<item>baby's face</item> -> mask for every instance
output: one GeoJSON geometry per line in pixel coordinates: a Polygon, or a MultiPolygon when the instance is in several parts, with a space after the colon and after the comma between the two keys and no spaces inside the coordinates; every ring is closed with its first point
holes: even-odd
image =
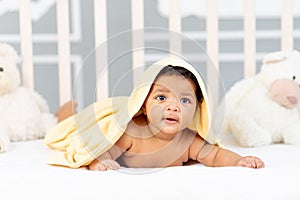
{"type": "Polygon", "coordinates": [[[147,117],[149,124],[162,132],[170,134],[174,134],[181,130],[185,129],[190,123],[193,117],[198,103],[195,93],[196,88],[194,84],[191,80],[187,79],[182,76],[178,75],[163,75],[159,77],[153,85],[145,103],[144,107],[147,117]]]}

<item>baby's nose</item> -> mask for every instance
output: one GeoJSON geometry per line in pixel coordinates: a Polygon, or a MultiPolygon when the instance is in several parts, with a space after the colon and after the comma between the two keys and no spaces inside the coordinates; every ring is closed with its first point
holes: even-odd
{"type": "Polygon", "coordinates": [[[180,107],[178,106],[180,106],[178,102],[174,102],[170,103],[167,107],[167,110],[170,111],[175,111],[176,112],[180,111],[180,107]]]}
{"type": "Polygon", "coordinates": [[[288,101],[292,104],[297,104],[298,102],[297,98],[293,96],[287,96],[288,101]]]}

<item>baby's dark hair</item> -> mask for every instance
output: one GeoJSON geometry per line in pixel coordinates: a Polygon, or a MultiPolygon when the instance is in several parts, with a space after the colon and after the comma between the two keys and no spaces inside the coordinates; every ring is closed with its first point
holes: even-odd
{"type": "Polygon", "coordinates": [[[160,71],[156,77],[156,79],[163,75],[180,75],[191,80],[195,85],[196,87],[196,91],[195,91],[197,99],[199,103],[202,103],[203,99],[203,96],[202,91],[198,83],[197,79],[193,73],[183,67],[177,66],[167,65],[160,71]]]}

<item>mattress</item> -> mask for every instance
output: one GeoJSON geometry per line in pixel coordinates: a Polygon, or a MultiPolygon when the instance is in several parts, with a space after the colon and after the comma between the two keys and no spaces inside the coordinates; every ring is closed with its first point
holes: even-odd
{"type": "Polygon", "coordinates": [[[232,135],[226,135],[223,140],[224,147],[232,150],[242,155],[252,155],[260,157],[264,160],[266,167],[262,169],[252,169],[240,167],[207,167],[200,164],[196,164],[188,166],[161,168],[140,169],[125,168],[115,171],[89,171],[84,168],[74,169],[47,165],[46,161],[54,152],[44,145],[42,140],[38,140],[14,143],[10,147],[9,151],[0,155],[0,200],[23,199],[85,199],[89,198],[98,199],[152,199],[231,199],[270,199],[274,200],[279,199],[300,199],[299,183],[300,177],[300,146],[287,145],[283,144],[275,144],[267,146],[252,148],[247,148],[239,147],[232,135]]]}

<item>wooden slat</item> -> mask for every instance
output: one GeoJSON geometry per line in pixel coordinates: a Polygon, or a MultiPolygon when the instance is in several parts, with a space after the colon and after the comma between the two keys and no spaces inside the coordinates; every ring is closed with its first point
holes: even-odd
{"type": "Polygon", "coordinates": [[[281,0],[281,33],[282,31],[281,40],[281,50],[286,51],[294,50],[293,49],[293,37],[294,39],[293,32],[293,0],[281,0]]]}
{"type": "Polygon", "coordinates": [[[20,36],[21,53],[22,65],[22,77],[23,85],[26,87],[34,89],[34,79],[33,58],[32,37],[32,24],[30,6],[30,0],[21,0],[20,2],[19,0],[20,6],[19,16],[20,36]]]}
{"type": "Polygon", "coordinates": [[[255,0],[244,0],[244,77],[248,77],[253,76],[256,74],[256,25],[255,4],[255,0]]]}
{"type": "Polygon", "coordinates": [[[169,27],[170,33],[169,38],[169,44],[170,54],[173,55],[173,54],[177,55],[181,55],[182,48],[181,29],[182,29],[181,24],[181,17],[180,4],[180,0],[169,0],[169,27]]]}
{"type": "Polygon", "coordinates": [[[206,0],[207,9],[206,18],[206,34],[207,38],[206,45],[207,57],[208,55],[207,64],[207,83],[212,96],[213,105],[215,108],[218,104],[219,100],[219,43],[218,32],[219,34],[218,25],[218,0],[206,0]]]}
{"type": "Polygon", "coordinates": [[[144,68],[144,63],[145,57],[144,59],[145,54],[144,47],[144,29],[143,31],[144,25],[144,0],[131,0],[131,19],[132,39],[132,48],[133,80],[133,84],[136,85],[139,79],[139,77],[142,72],[144,68]]]}
{"type": "Polygon", "coordinates": [[[97,91],[96,89],[97,101],[102,100],[108,97],[109,95],[109,84],[108,61],[108,57],[107,30],[107,1],[105,0],[94,0],[94,21],[95,49],[95,53],[96,71],[97,91]]]}
{"type": "Polygon", "coordinates": [[[69,11],[69,1],[65,0],[57,0],[56,2],[57,16],[57,23],[58,45],[58,57],[59,61],[58,61],[59,83],[59,88],[60,104],[62,104],[72,98],[71,93],[71,75],[70,52],[70,44],[69,11]]]}

